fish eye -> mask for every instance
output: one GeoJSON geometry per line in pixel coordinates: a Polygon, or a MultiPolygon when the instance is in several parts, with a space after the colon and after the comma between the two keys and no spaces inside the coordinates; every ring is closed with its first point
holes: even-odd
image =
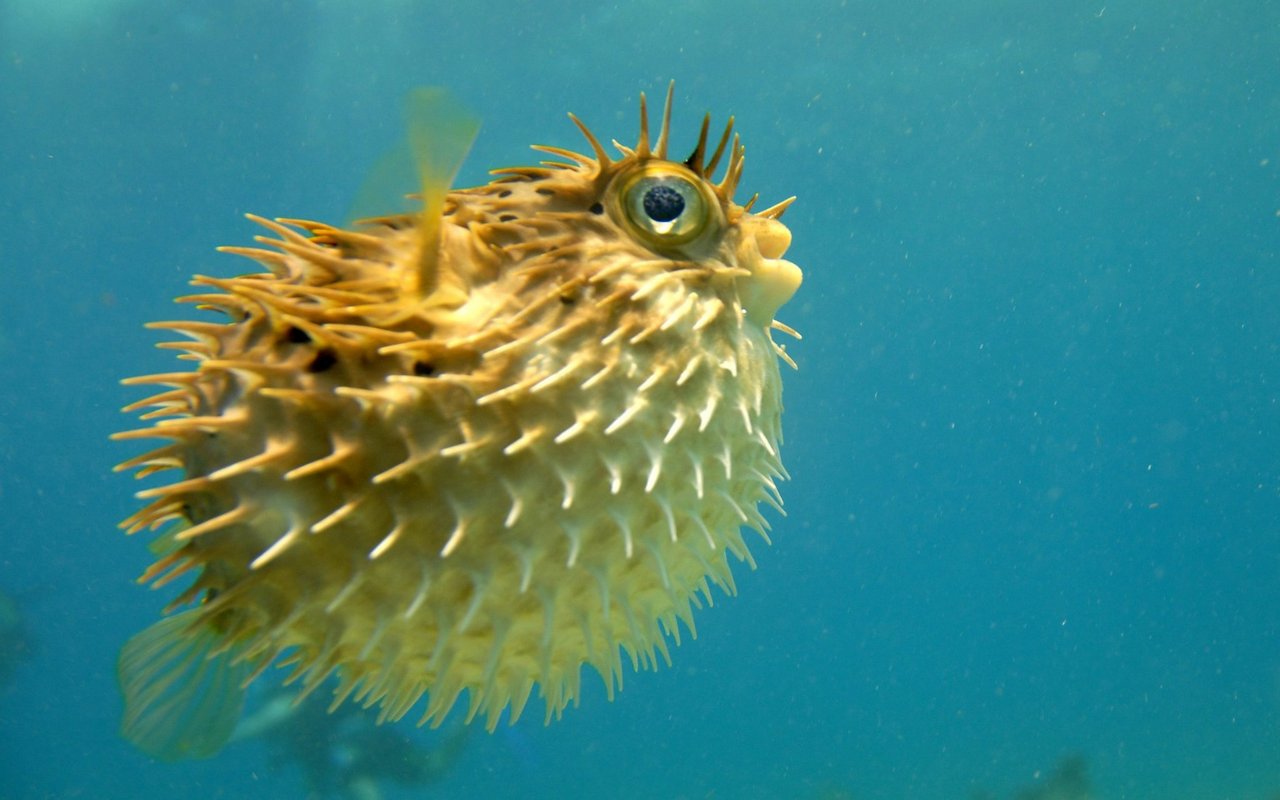
{"type": "Polygon", "coordinates": [[[687,175],[678,164],[650,164],[627,176],[622,184],[619,199],[623,218],[635,235],[645,243],[659,250],[690,243],[705,231],[712,217],[711,204],[701,182],[691,173],[687,175]]]}
{"type": "Polygon", "coordinates": [[[684,211],[686,206],[685,195],[668,184],[658,184],[647,187],[641,199],[644,213],[648,219],[658,223],[669,223],[677,219],[684,211]]]}

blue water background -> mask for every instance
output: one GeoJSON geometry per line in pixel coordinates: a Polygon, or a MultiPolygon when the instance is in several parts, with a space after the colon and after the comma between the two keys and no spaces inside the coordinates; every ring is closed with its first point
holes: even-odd
{"type": "Polygon", "coordinates": [[[634,139],[636,95],[677,79],[675,143],[691,147],[701,113],[736,114],[748,152],[744,189],[770,202],[799,195],[787,218],[807,283],[779,317],[805,333],[786,383],[786,507],[754,573],[738,570],[740,595],[698,615],[698,639],[675,649],[673,668],[628,675],[611,705],[594,677],[563,721],[544,728],[538,712],[491,736],[479,731],[443,782],[416,793],[388,788],[385,797],[800,798],[968,798],[981,789],[1005,798],[1072,752],[1085,756],[1099,798],[1275,798],[1280,784],[1280,5],[1270,0],[733,2],[643,3],[99,2],[5,0],[0,18],[0,589],[19,596],[39,641],[0,699],[0,798],[302,797],[297,772],[271,770],[258,743],[237,744],[210,762],[156,765],[119,740],[114,656],[126,637],[154,621],[164,598],[132,582],[148,561],[142,538],[125,539],[114,525],[135,508],[133,480],[109,469],[138,450],[105,437],[135,423],[116,409],[142,395],[117,380],[174,366],[141,323],[184,313],[170,304],[194,271],[229,276],[248,266],[212,248],[251,241],[244,212],[342,221],[372,162],[402,135],[401,100],[417,84],[447,85],[486,121],[459,183],[484,181],[485,169],[533,161],[528,143],[584,146],[563,114],[575,110],[605,138],[634,139]]]}

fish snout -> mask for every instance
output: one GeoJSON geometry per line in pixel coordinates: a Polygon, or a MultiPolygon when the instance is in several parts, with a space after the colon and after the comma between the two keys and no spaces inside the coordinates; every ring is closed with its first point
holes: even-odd
{"type": "Polygon", "coordinates": [[[746,218],[739,223],[742,233],[737,255],[738,265],[747,269],[752,274],[746,279],[742,294],[742,304],[749,320],[766,328],[773,320],[778,309],[792,298],[802,282],[803,273],[797,265],[781,257],[791,244],[791,233],[787,227],[776,219],[756,216],[746,218]]]}

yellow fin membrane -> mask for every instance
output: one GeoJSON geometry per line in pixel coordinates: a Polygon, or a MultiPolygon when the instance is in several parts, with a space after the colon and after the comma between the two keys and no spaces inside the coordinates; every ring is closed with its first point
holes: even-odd
{"type": "Polygon", "coordinates": [[[449,281],[442,273],[444,267],[439,258],[443,214],[446,195],[479,130],[480,120],[443,88],[417,88],[409,93],[406,104],[408,142],[421,180],[422,211],[419,226],[419,248],[416,269],[407,272],[404,287],[407,293],[426,299],[449,281]]]}
{"type": "Polygon", "coordinates": [[[228,740],[243,709],[245,694],[243,684],[253,668],[249,662],[234,663],[235,651],[212,652],[221,639],[216,632],[202,625],[195,629],[198,610],[192,609],[157,622],[132,638],[123,646],[118,663],[118,676],[125,703],[121,735],[149,755],[164,761],[214,756],[228,740]]]}
{"type": "Polygon", "coordinates": [[[147,545],[148,550],[158,559],[168,556],[180,549],[186,543],[177,538],[179,534],[192,526],[188,521],[184,520],[171,525],[147,545]]]}
{"type": "Polygon", "coordinates": [[[352,226],[375,221],[386,216],[409,213],[413,206],[410,195],[418,189],[412,185],[411,177],[415,171],[414,160],[407,143],[402,141],[377,159],[357,190],[346,220],[352,226]]]}

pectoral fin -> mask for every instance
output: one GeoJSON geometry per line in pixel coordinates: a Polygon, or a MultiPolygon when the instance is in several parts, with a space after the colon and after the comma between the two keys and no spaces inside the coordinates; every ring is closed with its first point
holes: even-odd
{"type": "Polygon", "coordinates": [[[195,608],[161,620],[130,639],[122,649],[118,662],[118,676],[125,704],[121,735],[152,757],[166,761],[213,757],[230,738],[243,709],[245,694],[243,684],[253,666],[246,662],[235,663],[235,649],[212,653],[221,640],[215,631],[199,624],[195,608]]]}

